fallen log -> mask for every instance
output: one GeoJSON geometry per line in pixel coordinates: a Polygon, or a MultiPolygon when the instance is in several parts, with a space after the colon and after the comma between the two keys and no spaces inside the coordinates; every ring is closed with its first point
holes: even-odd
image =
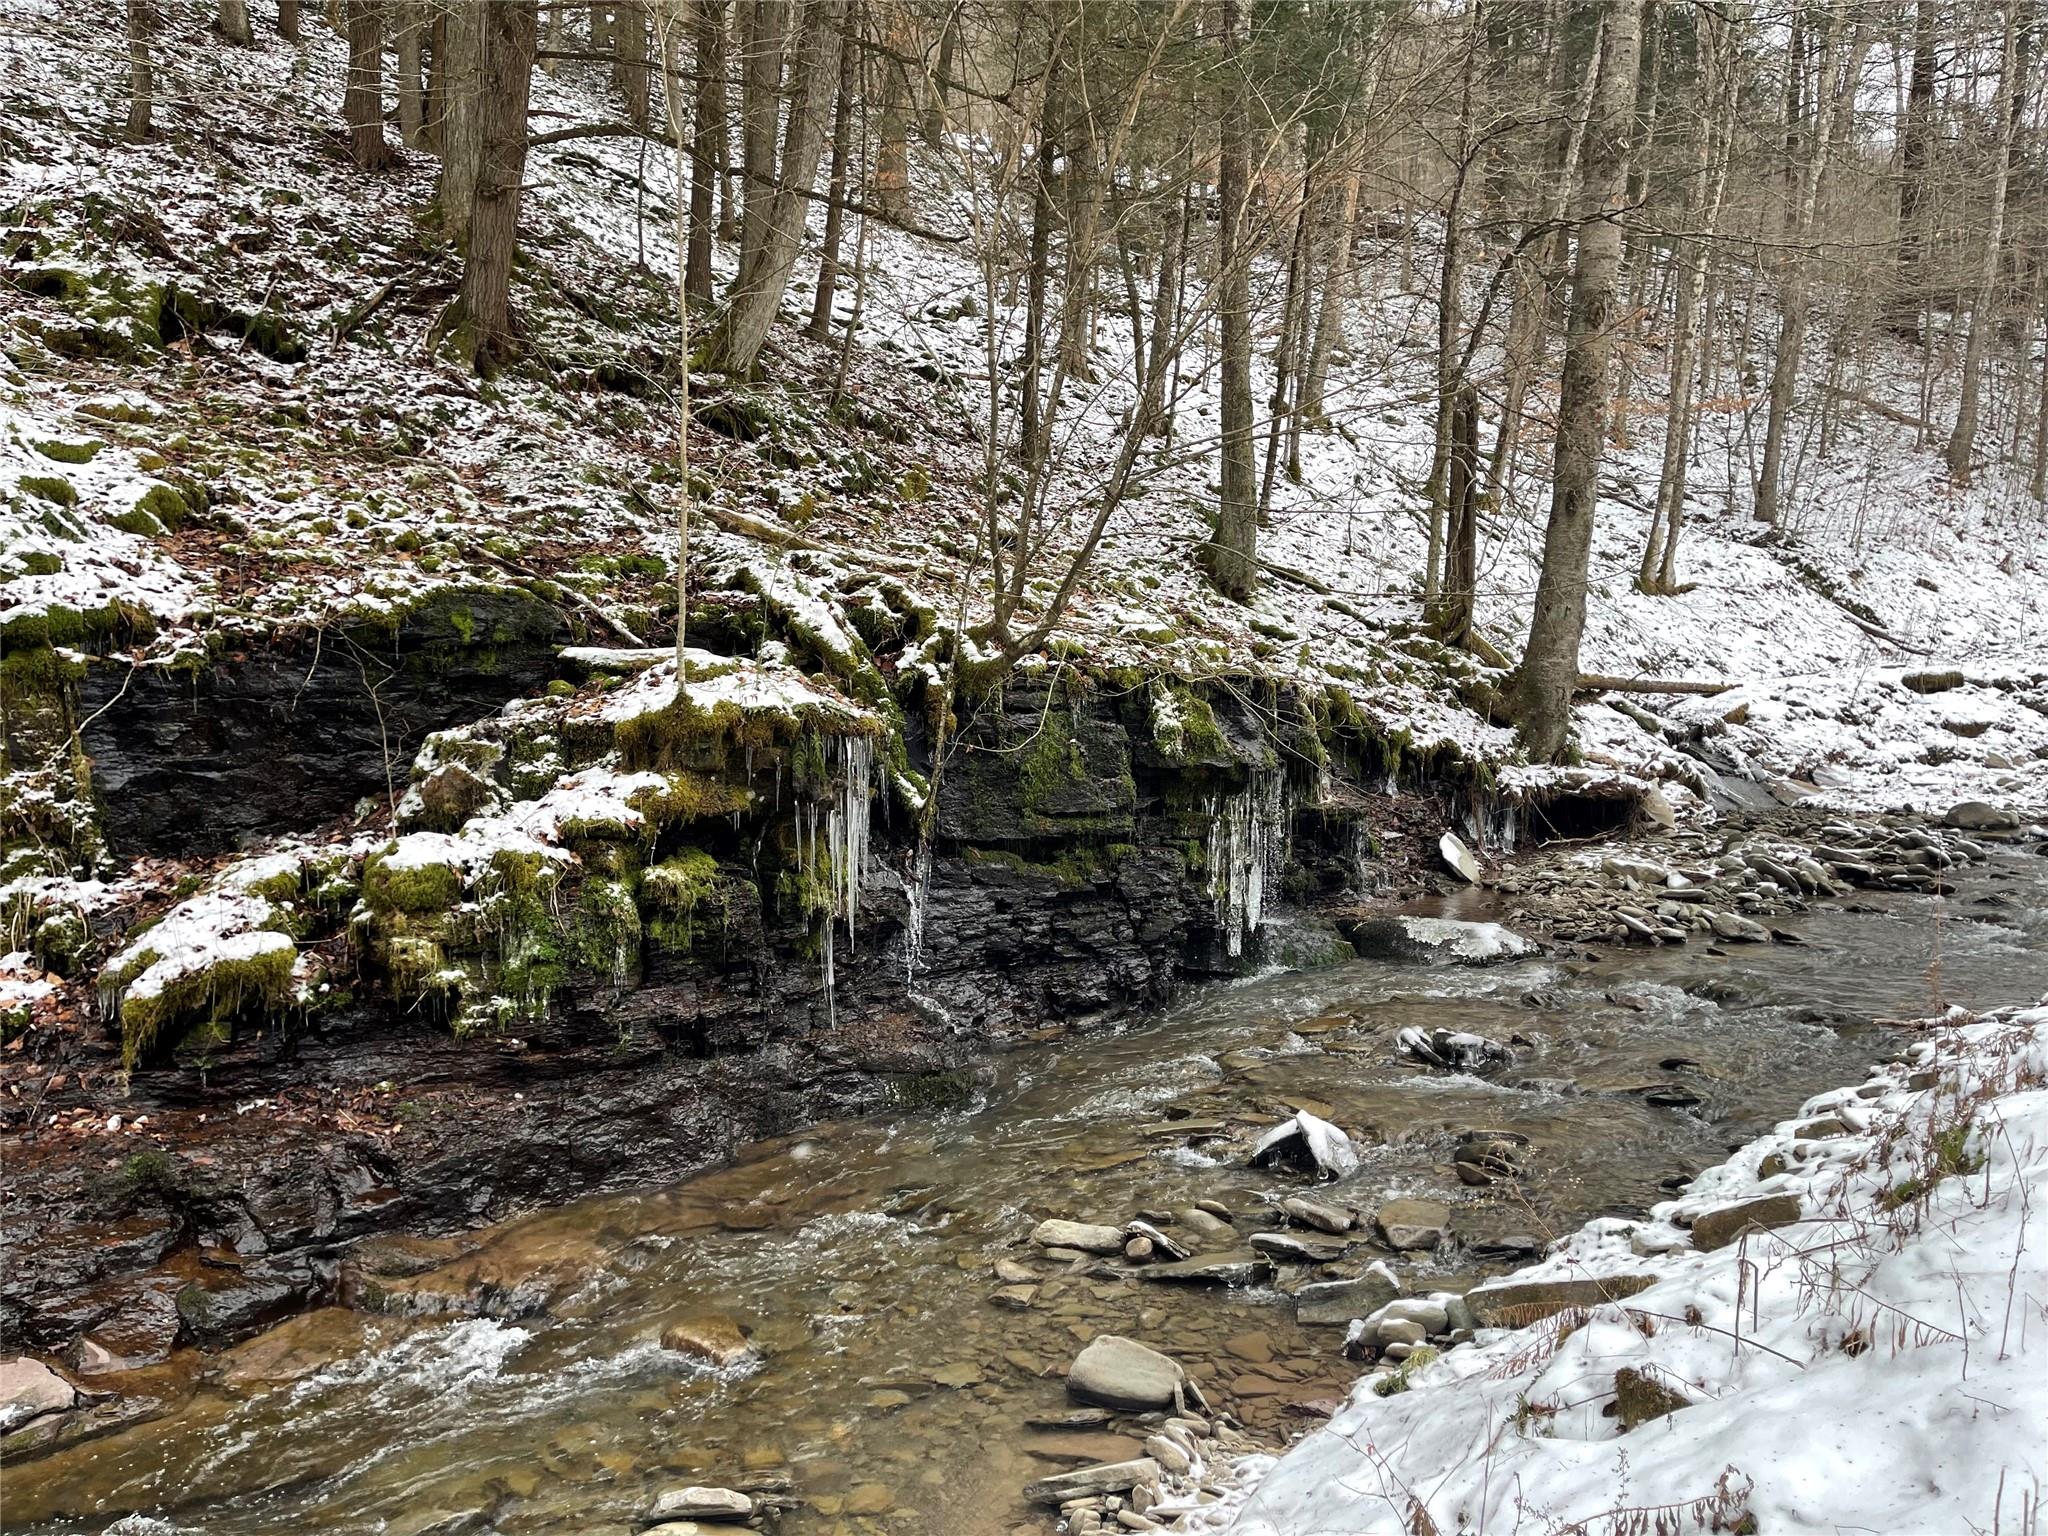
{"type": "Polygon", "coordinates": [[[1611,692],[1649,694],[1679,694],[1712,696],[1729,691],[1736,685],[1726,681],[1644,678],[1627,678],[1600,674],[1580,673],[1576,687],[1577,692],[1611,692]]]}

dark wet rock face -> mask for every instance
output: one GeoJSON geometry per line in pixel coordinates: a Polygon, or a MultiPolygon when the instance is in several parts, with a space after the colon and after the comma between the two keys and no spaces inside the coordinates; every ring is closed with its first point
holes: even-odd
{"type": "MultiPolygon", "coordinates": [[[[1059,692],[1016,683],[967,721],[941,779],[940,834],[920,882],[914,828],[878,794],[854,931],[832,921],[830,984],[817,914],[786,901],[799,807],[786,795],[691,825],[687,850],[668,832],[641,859],[695,858],[720,896],[685,928],[646,920],[601,957],[562,942],[540,1002],[498,1027],[462,1032],[428,1006],[393,1003],[376,966],[359,961],[354,1001],[142,1059],[124,1111],[153,1115],[170,1151],[139,1160],[114,1142],[92,1176],[29,1177],[0,1199],[17,1258],[0,1277],[0,1346],[74,1353],[93,1338],[114,1358],[146,1360],[174,1341],[214,1347],[339,1290],[348,1246],[376,1233],[452,1231],[609,1186],[679,1178],[726,1158],[736,1146],[842,1116],[967,1101],[980,1051],[1034,1031],[1164,1002],[1179,986],[1262,963],[1255,869],[1278,906],[1282,870],[1357,870],[1358,829],[1385,797],[1333,811],[1287,781],[1261,727],[1235,703],[1178,695],[1165,732],[1144,689],[1059,692]]],[[[402,791],[419,734],[535,690],[552,670],[555,615],[519,599],[464,595],[461,609],[420,609],[368,660],[359,636],[224,663],[201,681],[139,677],[92,731],[109,841],[119,850],[223,850],[249,834],[304,826],[386,789],[385,732],[402,791]]],[[[556,898],[572,911],[605,850],[583,849],[584,869],[556,898]]]]}
{"type": "Polygon", "coordinates": [[[253,837],[309,828],[349,810],[359,799],[403,790],[414,751],[426,732],[491,713],[508,699],[530,692],[552,677],[564,623],[556,610],[523,592],[452,592],[431,599],[393,624],[365,622],[221,660],[201,670],[91,668],[81,685],[81,712],[106,841],[115,855],[204,856],[230,850],[253,837]]]}

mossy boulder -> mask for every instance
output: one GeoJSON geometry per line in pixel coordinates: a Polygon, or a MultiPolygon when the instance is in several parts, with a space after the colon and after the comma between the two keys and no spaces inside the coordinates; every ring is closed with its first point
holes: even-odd
{"type": "Polygon", "coordinates": [[[298,953],[284,916],[271,902],[253,893],[215,887],[178,905],[138,936],[101,971],[100,988],[119,1024],[124,1066],[132,1068],[160,1044],[173,1044],[197,1026],[227,1025],[244,1016],[264,1017],[283,1010],[292,1001],[298,953]]]}

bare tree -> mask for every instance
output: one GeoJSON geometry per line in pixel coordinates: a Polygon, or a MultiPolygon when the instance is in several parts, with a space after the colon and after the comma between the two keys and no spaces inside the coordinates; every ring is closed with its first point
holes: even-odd
{"type": "Polygon", "coordinates": [[[1580,644],[1585,624],[1589,565],[1604,434],[1607,380],[1614,343],[1614,311],[1622,237],[1617,203],[1625,195],[1629,132],[1633,116],[1643,0],[1608,0],[1600,48],[1591,66],[1599,71],[1585,146],[1585,193],[1590,217],[1580,231],[1572,281],[1572,303],[1554,449],[1553,489],[1542,566],[1528,640],[1511,688],[1526,749],[1539,760],[1559,760],[1568,748],[1571,698],[1578,681],[1580,644]]]}
{"type": "Polygon", "coordinates": [[[1218,102],[1218,310],[1221,332],[1221,490],[1208,567],[1213,584],[1226,596],[1241,601],[1248,599],[1256,583],[1257,513],[1251,368],[1251,310],[1246,240],[1250,170],[1248,82],[1241,57],[1241,15],[1238,0],[1219,0],[1223,57],[1218,102]]]}

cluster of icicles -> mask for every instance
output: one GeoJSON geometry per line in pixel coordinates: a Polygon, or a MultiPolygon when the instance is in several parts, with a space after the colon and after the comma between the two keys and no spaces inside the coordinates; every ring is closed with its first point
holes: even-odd
{"type": "Polygon", "coordinates": [[[806,881],[818,871],[831,898],[822,923],[822,968],[829,1026],[835,1019],[834,994],[837,925],[843,922],[849,946],[853,944],[860,895],[868,863],[870,812],[875,762],[873,741],[865,737],[846,736],[834,738],[838,787],[833,799],[807,802],[799,812],[798,871],[806,881]]]}
{"type": "Polygon", "coordinates": [[[1260,928],[1268,884],[1277,880],[1283,863],[1291,814],[1284,770],[1257,771],[1245,787],[1226,796],[1211,796],[1209,804],[1211,823],[1206,852],[1210,892],[1228,955],[1237,958],[1260,928]]]}

